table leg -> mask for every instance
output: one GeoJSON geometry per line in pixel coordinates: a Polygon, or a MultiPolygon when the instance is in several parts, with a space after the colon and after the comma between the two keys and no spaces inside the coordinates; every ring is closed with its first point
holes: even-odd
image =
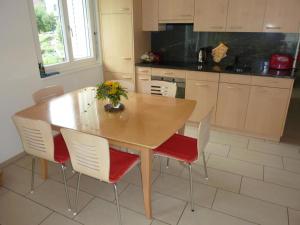
{"type": "Polygon", "coordinates": [[[151,191],[152,171],[152,160],[153,154],[152,150],[144,150],[146,151],[141,151],[141,161],[142,181],[143,187],[144,203],[145,213],[147,218],[150,219],[152,218],[152,210],[151,195],[151,191]]]}
{"type": "Polygon", "coordinates": [[[41,178],[45,180],[48,179],[48,161],[44,159],[40,159],[41,169],[40,167],[41,171],[41,178]]]}

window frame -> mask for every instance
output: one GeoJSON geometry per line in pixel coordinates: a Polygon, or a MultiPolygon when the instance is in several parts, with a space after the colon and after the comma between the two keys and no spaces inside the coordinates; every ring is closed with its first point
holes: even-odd
{"type": "MultiPolygon", "coordinates": [[[[41,78],[47,77],[52,75],[49,74],[62,73],[72,71],[80,70],[83,68],[88,68],[93,67],[97,64],[100,64],[99,53],[99,45],[100,41],[98,25],[98,4],[96,0],[87,0],[89,27],[91,35],[90,34],[91,52],[91,57],[80,59],[74,59],[72,51],[72,46],[68,14],[67,1],[65,0],[58,0],[59,4],[60,10],[63,14],[61,18],[62,24],[62,30],[63,34],[66,58],[66,62],[50,65],[44,65],[46,74],[46,75],[41,78]]],[[[39,39],[39,35],[37,27],[36,15],[35,14],[33,0],[27,0],[28,2],[31,19],[33,36],[37,59],[39,63],[43,62],[40,43],[39,39]]]]}

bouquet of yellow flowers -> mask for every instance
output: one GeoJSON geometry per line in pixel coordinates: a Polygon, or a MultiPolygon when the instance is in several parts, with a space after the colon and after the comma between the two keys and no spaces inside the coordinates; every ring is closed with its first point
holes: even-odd
{"type": "Polygon", "coordinates": [[[105,100],[105,99],[109,99],[113,107],[117,107],[119,104],[122,96],[128,99],[127,92],[120,84],[120,83],[113,81],[107,81],[105,82],[97,85],[97,93],[96,98],[100,100],[100,99],[105,100]]]}

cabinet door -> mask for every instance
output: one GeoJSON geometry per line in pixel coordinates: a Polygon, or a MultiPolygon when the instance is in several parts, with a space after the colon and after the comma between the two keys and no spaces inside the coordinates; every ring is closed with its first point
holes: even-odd
{"type": "Polygon", "coordinates": [[[164,22],[193,22],[194,12],[194,0],[159,0],[159,21],[164,22]]]}
{"type": "Polygon", "coordinates": [[[235,32],[262,32],[263,28],[265,8],[266,8],[266,0],[229,0],[229,4],[227,22],[227,26],[226,30],[228,31],[235,32]]]}
{"type": "Polygon", "coordinates": [[[117,73],[110,72],[104,71],[104,79],[107,80],[121,80],[128,81],[133,83],[134,81],[133,76],[134,78],[133,74],[117,73]]]}
{"type": "Polygon", "coordinates": [[[219,126],[240,130],[244,129],[248,103],[250,91],[250,86],[237,84],[219,83],[219,92],[217,104],[216,123],[219,126]]]}
{"type": "Polygon", "coordinates": [[[194,27],[194,31],[225,31],[228,6],[228,1],[230,0],[195,0],[195,6],[194,27]]]}
{"type": "Polygon", "coordinates": [[[132,16],[129,14],[106,14],[101,16],[101,25],[102,43],[103,61],[104,71],[123,73],[133,73],[133,45],[132,22],[132,16]]]}
{"type": "Polygon", "coordinates": [[[100,12],[103,13],[131,13],[132,11],[132,1],[134,0],[99,0],[100,6],[100,12]]]}
{"type": "Polygon", "coordinates": [[[251,91],[248,109],[246,123],[246,130],[253,133],[267,137],[280,138],[284,127],[286,111],[288,106],[290,91],[289,89],[284,89],[264,87],[252,86],[251,91]]]}
{"type": "Polygon", "coordinates": [[[300,1],[298,0],[267,0],[267,7],[265,15],[264,26],[264,31],[267,32],[284,32],[297,33],[299,30],[300,18],[299,13],[300,5],[300,1]]]}
{"type": "Polygon", "coordinates": [[[146,87],[145,89],[146,82],[150,81],[151,79],[151,75],[139,74],[137,74],[136,77],[137,77],[136,80],[137,78],[136,83],[136,89],[138,93],[146,93],[146,87]]]}
{"type": "MultiPolygon", "coordinates": [[[[201,81],[193,80],[187,80],[186,87],[186,99],[196,100],[197,102],[195,109],[189,120],[195,122],[200,122],[201,119],[210,111],[212,107],[214,107],[214,111],[213,116],[214,114],[215,116],[215,111],[217,99],[218,91],[218,83],[216,82],[201,81]]],[[[214,115],[211,122],[214,123],[215,119],[214,115]]]]}
{"type": "Polygon", "coordinates": [[[158,13],[158,1],[160,0],[142,0],[142,27],[143,31],[157,31],[159,30],[158,13]]]}

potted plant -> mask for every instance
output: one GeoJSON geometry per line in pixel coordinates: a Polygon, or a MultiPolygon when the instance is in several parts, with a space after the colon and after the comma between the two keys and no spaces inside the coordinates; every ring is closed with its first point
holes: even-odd
{"type": "Polygon", "coordinates": [[[97,87],[97,91],[96,98],[100,100],[104,100],[107,99],[109,100],[109,104],[105,105],[105,109],[108,111],[115,111],[119,109],[123,109],[125,107],[120,103],[121,99],[121,96],[126,97],[124,98],[128,99],[127,92],[120,84],[119,82],[113,81],[107,81],[100,84],[98,84],[97,87]]]}

